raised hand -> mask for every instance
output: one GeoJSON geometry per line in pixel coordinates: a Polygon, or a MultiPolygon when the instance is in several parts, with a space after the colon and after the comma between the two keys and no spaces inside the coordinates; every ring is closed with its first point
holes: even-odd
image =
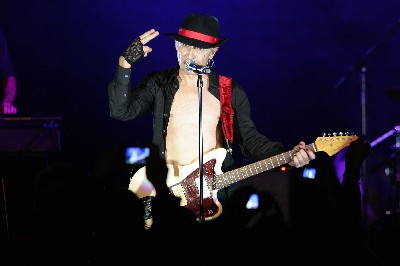
{"type": "Polygon", "coordinates": [[[147,57],[148,53],[152,51],[151,47],[144,45],[146,44],[150,41],[155,38],[159,35],[159,32],[153,29],[151,29],[138,37],[131,43],[121,56],[120,61],[120,65],[124,67],[129,67],[138,60],[143,57],[147,57]],[[123,59],[127,62],[121,62],[121,59],[123,59]]]}
{"type": "Polygon", "coordinates": [[[351,142],[346,152],[345,157],[345,168],[346,172],[350,172],[358,174],[358,178],[359,177],[360,169],[363,162],[366,158],[370,152],[371,146],[369,142],[365,140],[365,135],[361,135],[356,141],[351,142]]]}
{"type": "Polygon", "coordinates": [[[159,32],[153,29],[151,29],[143,34],[139,37],[143,46],[144,57],[147,57],[147,54],[151,52],[152,50],[152,48],[148,46],[144,45],[146,44],[150,41],[155,38],[159,35],[159,32]]]}
{"type": "Polygon", "coordinates": [[[148,158],[147,156],[146,163],[146,173],[147,179],[151,182],[153,186],[156,191],[157,195],[164,194],[168,194],[168,188],[166,182],[168,171],[165,160],[159,157],[159,150],[156,145],[152,144],[150,147],[150,154],[148,158]]]}

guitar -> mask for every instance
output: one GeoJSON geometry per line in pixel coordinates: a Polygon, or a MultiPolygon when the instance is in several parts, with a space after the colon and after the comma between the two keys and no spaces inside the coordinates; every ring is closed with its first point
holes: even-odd
{"type": "MultiPolygon", "coordinates": [[[[218,148],[206,153],[203,157],[204,164],[203,165],[203,216],[205,221],[213,220],[219,216],[222,212],[222,206],[217,197],[218,190],[245,179],[290,162],[296,152],[293,150],[285,152],[227,172],[222,172],[221,167],[226,155],[226,150],[223,148],[218,148]]],[[[200,179],[199,162],[197,161],[184,166],[167,164],[167,174],[166,183],[170,193],[175,196],[181,199],[180,204],[193,212],[198,220],[200,219],[200,179]]],[[[151,199],[156,196],[156,192],[153,186],[146,176],[146,166],[142,166],[132,177],[128,189],[134,192],[144,203],[147,214],[145,218],[145,225],[147,229],[151,227],[152,222],[151,211],[151,199]]],[[[351,142],[359,138],[354,135],[347,135],[343,136],[335,136],[319,137],[312,143],[305,146],[314,152],[324,152],[331,156],[335,154],[345,147],[349,146],[351,142]]]]}

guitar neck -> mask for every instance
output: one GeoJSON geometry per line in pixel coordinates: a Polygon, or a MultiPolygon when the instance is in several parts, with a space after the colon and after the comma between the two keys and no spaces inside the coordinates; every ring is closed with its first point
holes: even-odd
{"type": "MultiPolygon", "coordinates": [[[[238,168],[234,170],[223,173],[215,177],[213,181],[212,188],[218,190],[228,186],[239,181],[243,180],[247,178],[261,173],[272,169],[278,167],[291,161],[296,152],[297,151],[291,150],[263,160],[238,168]]],[[[312,143],[305,146],[314,152],[318,152],[316,146],[312,143]]]]}

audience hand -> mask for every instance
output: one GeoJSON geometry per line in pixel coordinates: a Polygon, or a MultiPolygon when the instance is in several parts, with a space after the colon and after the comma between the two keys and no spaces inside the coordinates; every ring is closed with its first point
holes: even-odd
{"type": "Polygon", "coordinates": [[[168,188],[166,182],[168,171],[168,170],[165,162],[166,161],[159,157],[159,153],[157,147],[154,146],[150,147],[150,154],[149,156],[146,160],[146,174],[147,178],[152,184],[155,190],[157,195],[160,195],[164,193],[168,193],[168,188]]]}
{"type": "Polygon", "coordinates": [[[345,155],[345,172],[358,173],[359,175],[360,168],[363,162],[369,154],[371,147],[370,143],[365,140],[365,135],[361,135],[356,141],[351,142],[345,155]]]}

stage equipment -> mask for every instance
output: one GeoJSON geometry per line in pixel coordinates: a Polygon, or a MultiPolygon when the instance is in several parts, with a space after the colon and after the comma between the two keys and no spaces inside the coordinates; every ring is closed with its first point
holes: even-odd
{"type": "Polygon", "coordinates": [[[0,152],[37,152],[60,151],[60,137],[59,124],[61,119],[60,116],[39,115],[27,116],[3,115],[0,118],[0,152]]]}
{"type": "Polygon", "coordinates": [[[41,114],[33,115],[10,115],[2,114],[0,117],[0,157],[1,199],[3,202],[0,207],[1,216],[0,223],[2,228],[1,234],[8,238],[17,237],[22,234],[23,235],[29,226],[30,215],[31,211],[31,201],[34,178],[36,174],[48,166],[48,157],[49,153],[55,154],[61,151],[60,142],[60,130],[59,126],[61,118],[56,115],[45,115],[41,114]]]}

